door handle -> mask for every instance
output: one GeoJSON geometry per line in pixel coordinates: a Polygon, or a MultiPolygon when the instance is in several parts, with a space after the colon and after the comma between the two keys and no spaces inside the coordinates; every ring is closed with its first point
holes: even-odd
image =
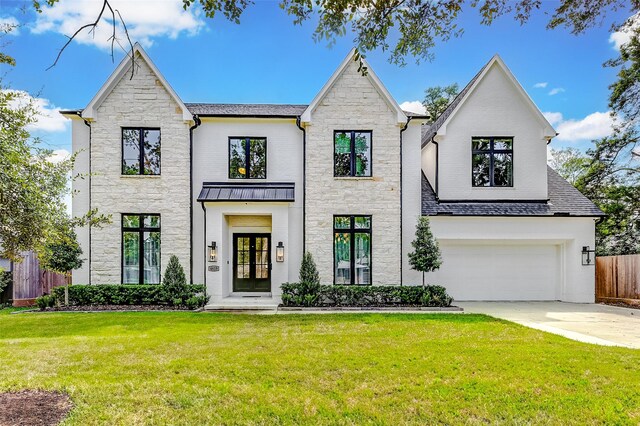
{"type": "Polygon", "coordinates": [[[268,267],[270,272],[272,269],[272,263],[269,263],[268,267]]]}

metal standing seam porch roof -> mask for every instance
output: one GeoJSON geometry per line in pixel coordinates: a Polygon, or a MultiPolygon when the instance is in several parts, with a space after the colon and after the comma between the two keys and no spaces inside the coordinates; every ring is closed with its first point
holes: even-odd
{"type": "Polygon", "coordinates": [[[204,182],[197,200],[199,202],[295,202],[295,183],[288,183],[222,182],[204,182]]]}

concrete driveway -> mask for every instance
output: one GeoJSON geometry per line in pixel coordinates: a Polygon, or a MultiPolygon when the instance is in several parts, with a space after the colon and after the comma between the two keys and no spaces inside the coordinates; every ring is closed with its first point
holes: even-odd
{"type": "Polygon", "coordinates": [[[529,327],[559,335],[582,342],[612,346],[621,346],[631,348],[640,349],[640,310],[596,304],[579,304],[559,302],[454,302],[454,304],[463,308],[465,312],[486,314],[498,318],[508,320],[529,327]]]}

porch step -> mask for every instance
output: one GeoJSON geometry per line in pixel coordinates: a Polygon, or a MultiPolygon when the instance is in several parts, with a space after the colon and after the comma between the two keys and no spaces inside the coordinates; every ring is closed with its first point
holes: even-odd
{"type": "Polygon", "coordinates": [[[205,311],[276,311],[279,304],[279,302],[270,297],[228,297],[221,300],[208,304],[204,308],[205,311]]]}

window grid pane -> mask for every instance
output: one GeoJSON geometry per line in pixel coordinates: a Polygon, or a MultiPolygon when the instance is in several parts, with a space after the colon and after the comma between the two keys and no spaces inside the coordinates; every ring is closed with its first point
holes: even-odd
{"type": "Polygon", "coordinates": [[[144,149],[144,175],[160,175],[160,160],[161,154],[160,131],[156,129],[142,129],[144,149]]]}
{"type": "Polygon", "coordinates": [[[513,137],[474,137],[472,140],[472,187],[513,187],[513,137]]]}
{"type": "Polygon", "coordinates": [[[139,130],[133,129],[123,129],[122,133],[123,147],[122,174],[127,175],[135,175],[140,173],[140,148],[139,144],[140,136],[139,130]]]}
{"type": "Polygon", "coordinates": [[[159,284],[161,280],[160,264],[161,260],[160,219],[159,215],[134,214],[122,215],[122,284],[159,284]]]}
{"type": "Polygon", "coordinates": [[[350,216],[334,216],[334,283],[344,285],[371,285],[371,216],[355,215],[350,216]]]}

